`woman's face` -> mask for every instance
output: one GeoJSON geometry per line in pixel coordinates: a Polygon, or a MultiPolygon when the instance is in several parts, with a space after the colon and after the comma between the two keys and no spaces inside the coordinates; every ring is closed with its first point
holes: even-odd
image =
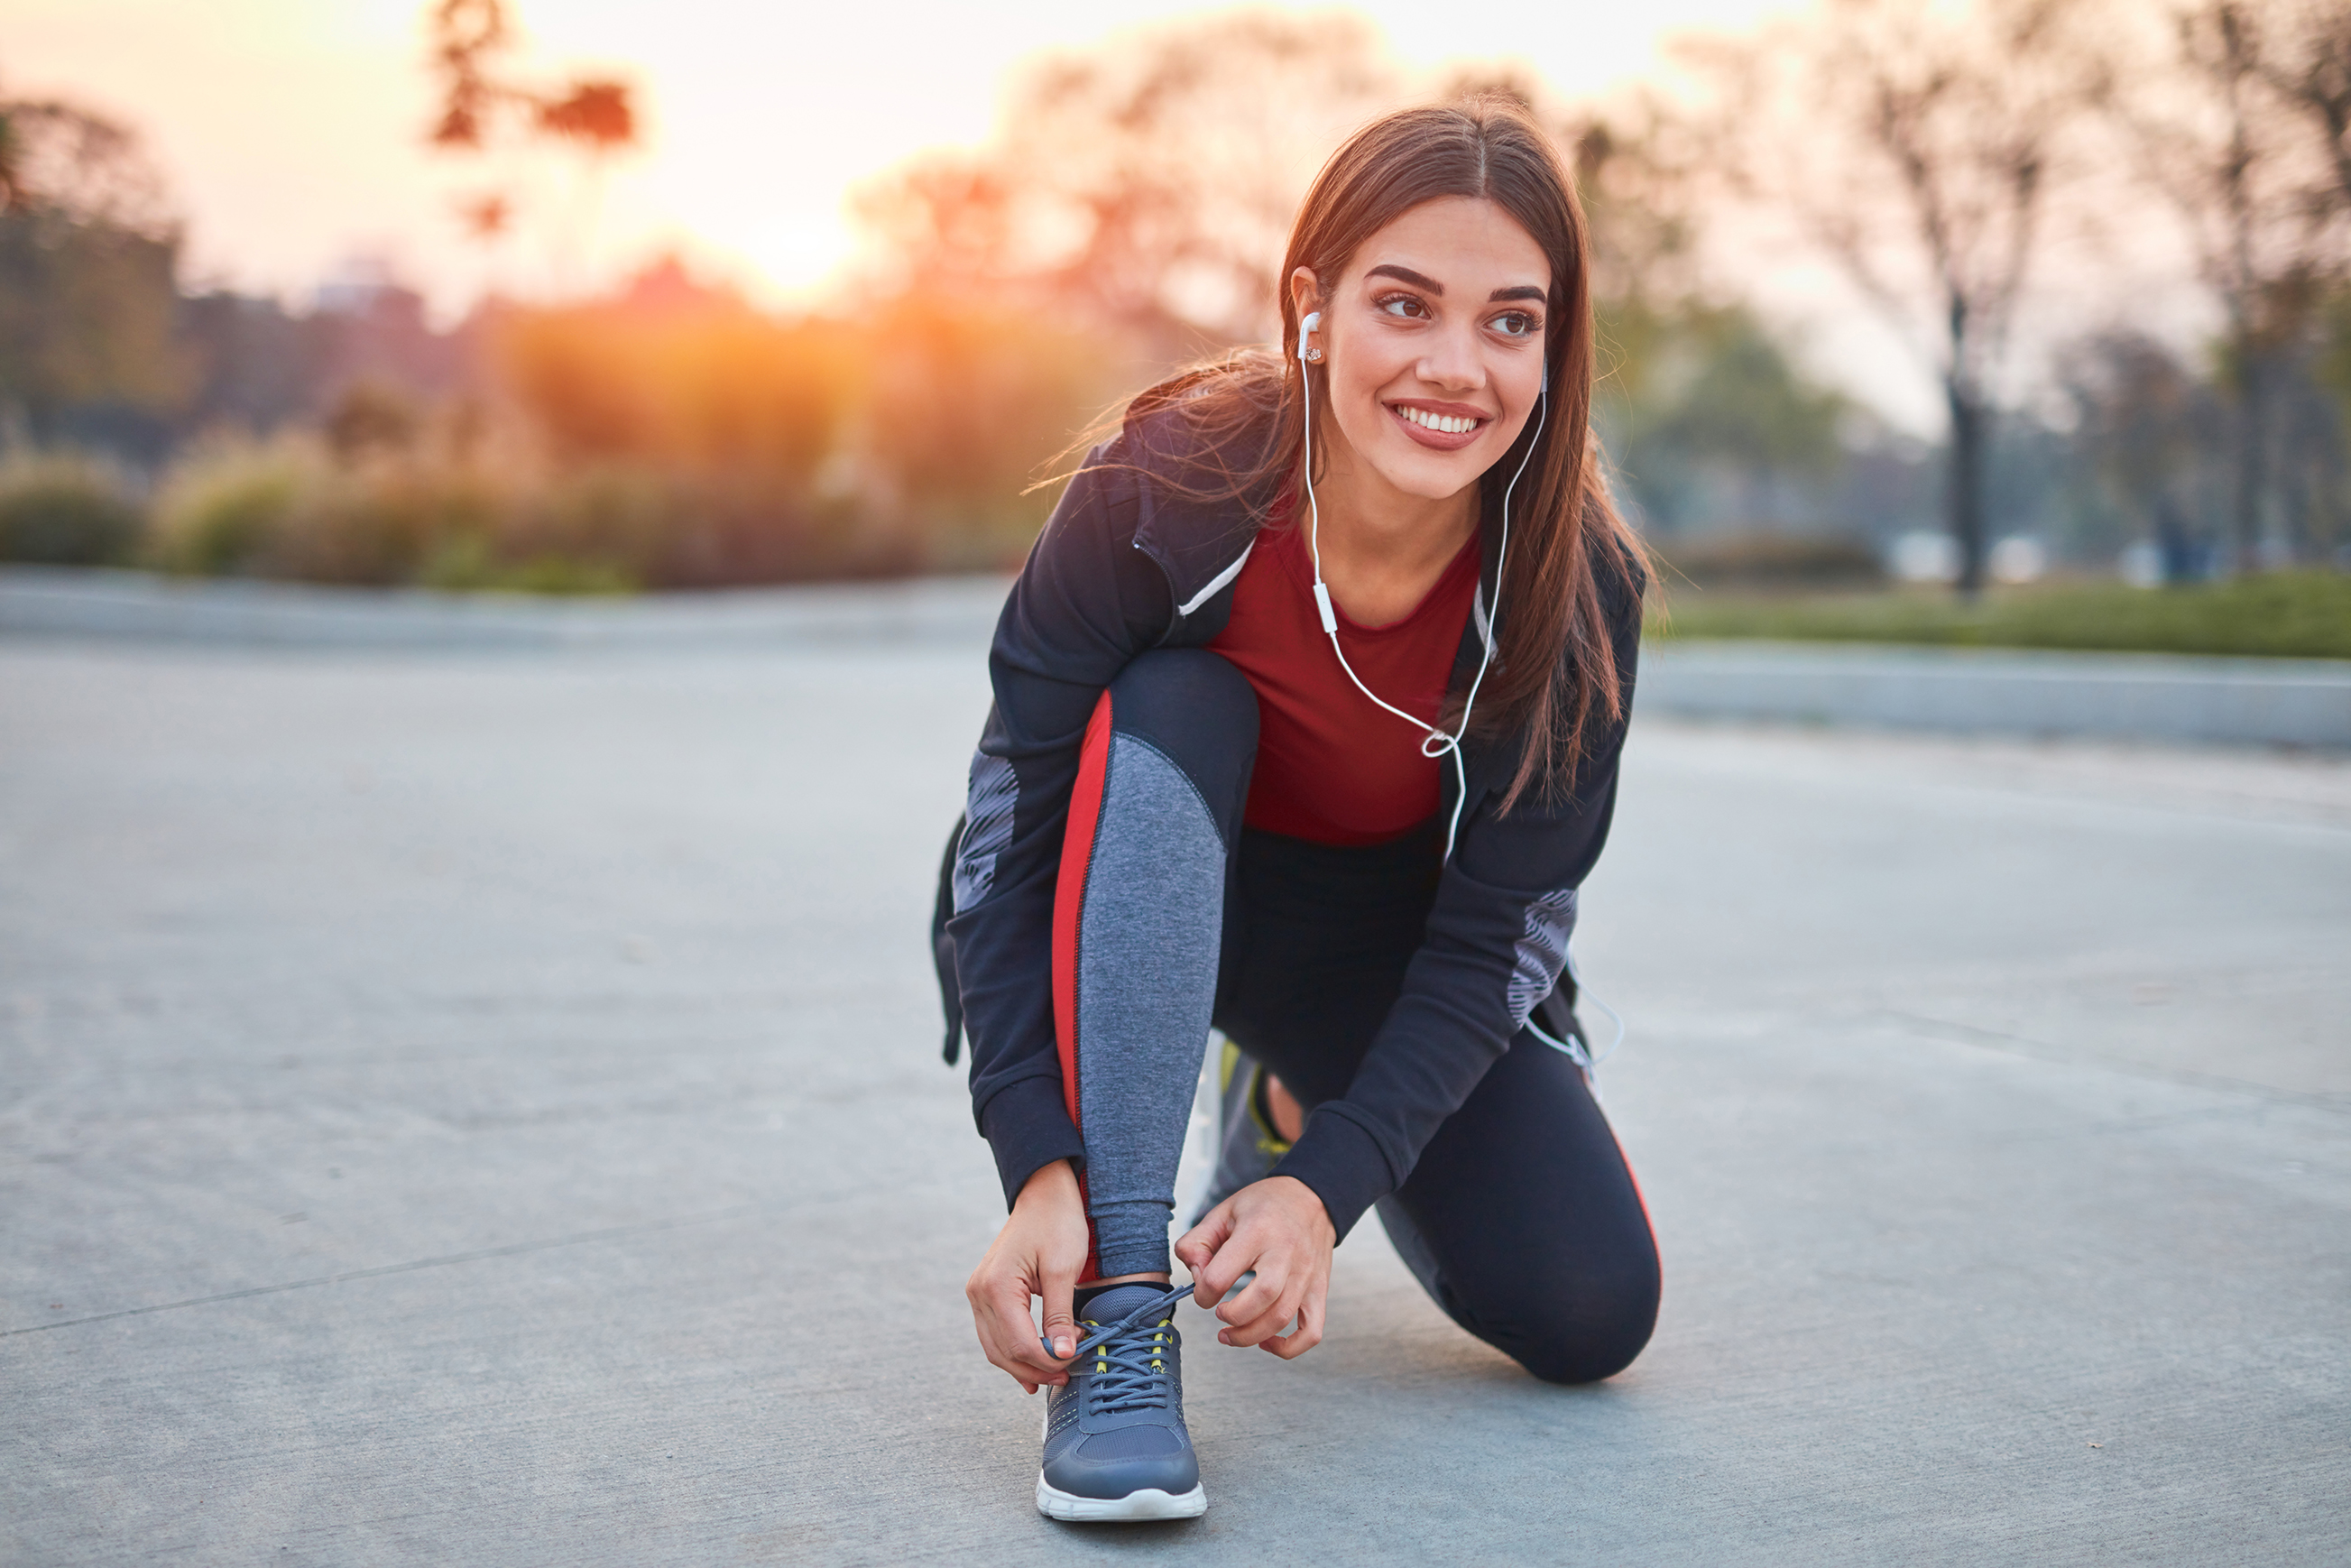
{"type": "Polygon", "coordinates": [[[1484,198],[1447,197],[1417,205],[1368,238],[1330,287],[1301,267],[1290,280],[1300,317],[1319,308],[1323,320],[1307,343],[1324,351],[1314,378],[1324,382],[1332,415],[1352,455],[1395,490],[1437,501],[1458,495],[1504,455],[1536,406],[1541,388],[1551,269],[1545,255],[1527,231],[1499,205],[1484,198]]]}

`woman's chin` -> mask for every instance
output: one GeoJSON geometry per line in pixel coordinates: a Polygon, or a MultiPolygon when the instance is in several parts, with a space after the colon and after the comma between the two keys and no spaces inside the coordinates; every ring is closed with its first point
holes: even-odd
{"type": "Polygon", "coordinates": [[[1401,450],[1383,450],[1374,466],[1391,487],[1404,494],[1432,501],[1447,500],[1476,482],[1489,465],[1478,445],[1444,454],[1405,443],[1401,450]]]}

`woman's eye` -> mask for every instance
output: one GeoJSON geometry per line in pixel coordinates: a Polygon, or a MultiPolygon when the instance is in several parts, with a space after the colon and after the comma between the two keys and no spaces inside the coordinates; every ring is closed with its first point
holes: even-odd
{"type": "Polygon", "coordinates": [[[1377,308],[1385,313],[1397,317],[1416,318],[1426,315],[1426,308],[1421,300],[1410,295],[1395,295],[1377,300],[1377,308]]]}
{"type": "Polygon", "coordinates": [[[1496,329],[1510,336],[1525,336],[1535,329],[1535,323],[1529,314],[1518,312],[1510,312],[1497,318],[1494,322],[1496,329]]]}

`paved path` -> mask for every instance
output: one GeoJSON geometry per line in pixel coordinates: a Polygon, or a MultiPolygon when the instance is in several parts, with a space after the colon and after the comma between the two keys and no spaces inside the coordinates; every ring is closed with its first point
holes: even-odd
{"type": "Polygon", "coordinates": [[[958,1286],[998,1215],[956,1075],[939,1066],[919,929],[983,692],[976,657],[953,646],[714,653],[304,654],[0,643],[0,1563],[1027,1563],[1214,1553],[1220,1562],[2343,1562],[2351,1515],[2351,770],[2341,761],[1642,727],[1579,948],[1587,977],[1633,1023],[1603,1085],[1654,1207],[1669,1272],[1657,1340],[1632,1372],[1593,1390],[1543,1388],[1451,1329],[1366,1225],[1342,1251],[1330,1342],[1295,1366],[1196,1341],[1190,1396],[1213,1508],[1202,1523],[1089,1533],[1030,1511],[1038,1410],[973,1354],[958,1286]]]}

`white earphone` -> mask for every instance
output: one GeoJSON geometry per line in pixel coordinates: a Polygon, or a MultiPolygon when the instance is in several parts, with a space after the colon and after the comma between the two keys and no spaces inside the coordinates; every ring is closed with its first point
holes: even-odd
{"type": "Polygon", "coordinates": [[[1458,727],[1450,735],[1385,701],[1371,691],[1349,664],[1339,640],[1337,616],[1323,578],[1319,551],[1319,509],[1312,486],[1311,405],[1311,364],[1306,338],[1320,327],[1322,312],[1307,313],[1300,323],[1297,351],[1304,384],[1305,479],[1310,506],[1310,549],[1313,570],[1312,589],[1322,629],[1349,680],[1374,704],[1423,732],[1422,753],[1432,759],[1451,755],[1457,773],[1457,800],[1447,829],[1444,856],[1449,861],[1467,795],[1466,768],[1460,748],[1477,696],[1491,662],[1510,538],[1510,507],[1516,485],[1541,438],[1548,409],[1548,365],[1545,360],[1537,424],[1520,463],[1505,491],[1493,597],[1482,632],[1483,654],[1462,710],[1458,727]]]}

